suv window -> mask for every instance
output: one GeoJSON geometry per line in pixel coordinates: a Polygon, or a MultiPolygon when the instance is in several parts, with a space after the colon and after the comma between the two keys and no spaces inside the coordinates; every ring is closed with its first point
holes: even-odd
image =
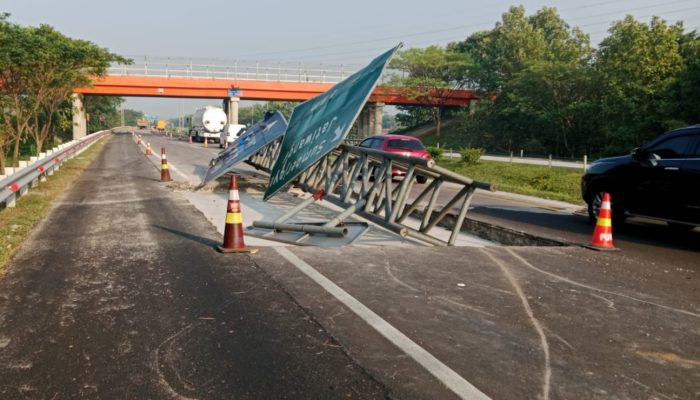
{"type": "Polygon", "coordinates": [[[363,140],[359,145],[359,147],[364,147],[371,148],[372,146],[372,142],[376,139],[370,138],[363,140]]]}
{"type": "Polygon", "coordinates": [[[700,131],[697,131],[695,135],[695,136],[698,140],[694,150],[690,152],[690,158],[700,158],[700,131]]]}
{"type": "Polygon", "coordinates": [[[656,154],[662,159],[672,159],[687,158],[690,154],[690,147],[694,142],[696,136],[690,135],[685,135],[683,136],[678,136],[664,141],[652,147],[645,149],[648,154],[656,154]]]}
{"type": "Polygon", "coordinates": [[[415,140],[403,139],[393,139],[388,141],[388,147],[396,149],[417,150],[423,150],[423,147],[420,141],[415,140]]]}

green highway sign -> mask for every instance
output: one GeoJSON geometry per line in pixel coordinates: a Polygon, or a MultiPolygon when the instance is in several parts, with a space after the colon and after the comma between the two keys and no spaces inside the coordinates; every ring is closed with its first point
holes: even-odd
{"type": "Polygon", "coordinates": [[[324,93],[309,100],[294,108],[278,156],[272,169],[268,188],[264,196],[264,200],[268,199],[307,169],[338,146],[345,137],[374,89],[389,60],[402,45],[400,44],[375,59],[367,66],[340,82],[324,93]]]}

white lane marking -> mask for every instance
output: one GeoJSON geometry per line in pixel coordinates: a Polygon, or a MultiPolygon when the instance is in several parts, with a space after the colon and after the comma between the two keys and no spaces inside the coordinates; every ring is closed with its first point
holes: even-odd
{"type": "Polygon", "coordinates": [[[668,310],[687,315],[695,317],[700,317],[700,314],[689,311],[668,306],[637,298],[627,295],[602,289],[574,281],[565,277],[537,268],[512,250],[506,248],[506,250],[527,267],[541,273],[566,283],[601,293],[604,293],[628,299],[634,301],[668,310]]]}
{"type": "Polygon", "coordinates": [[[494,263],[498,265],[521,300],[526,313],[539,336],[544,357],[544,371],[542,400],[548,400],[549,398],[551,376],[550,353],[547,338],[543,328],[539,321],[535,316],[521,287],[506,265],[499,259],[486,250],[482,250],[494,263]]]}
{"type": "Polygon", "coordinates": [[[379,333],[412,358],[458,396],[462,399],[491,399],[470,383],[431,354],[417,344],[363,304],[290,251],[286,248],[280,247],[274,247],[278,253],[302,272],[351,310],[379,333]]]}

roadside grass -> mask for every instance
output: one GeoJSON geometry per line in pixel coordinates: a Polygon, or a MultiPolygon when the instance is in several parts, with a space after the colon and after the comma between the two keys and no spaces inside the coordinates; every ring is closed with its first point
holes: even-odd
{"type": "MultiPolygon", "coordinates": [[[[583,173],[582,169],[563,168],[489,161],[481,161],[475,165],[468,165],[458,159],[452,159],[444,157],[437,163],[443,167],[476,180],[495,184],[498,190],[583,205],[580,193],[580,181],[583,173]]],[[[446,151],[459,152],[460,148],[471,146],[465,142],[464,136],[456,128],[455,124],[443,128],[439,139],[435,134],[427,135],[421,138],[422,142],[427,146],[438,146],[446,151]]]]}
{"type": "Polygon", "coordinates": [[[15,208],[0,209],[0,276],[4,275],[6,266],[36,225],[46,216],[52,204],[81,174],[97,156],[111,137],[98,141],[76,157],[64,163],[54,175],[47,177],[46,181],[31,189],[23,196],[17,199],[15,208]]]}
{"type": "Polygon", "coordinates": [[[488,161],[481,161],[475,165],[467,165],[460,160],[452,159],[439,160],[438,165],[478,181],[488,182],[497,186],[497,190],[578,204],[584,204],[580,194],[580,182],[582,174],[582,170],[552,167],[488,161]]]}

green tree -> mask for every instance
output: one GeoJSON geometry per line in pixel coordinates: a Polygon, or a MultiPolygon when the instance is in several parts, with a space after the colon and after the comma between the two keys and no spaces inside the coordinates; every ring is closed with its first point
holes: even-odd
{"type": "MultiPolygon", "coordinates": [[[[141,111],[134,110],[130,109],[125,109],[123,110],[124,116],[124,125],[127,126],[136,126],[138,120],[144,117],[144,113],[141,111]]],[[[121,120],[120,123],[121,125],[121,120]]]]}
{"type": "Polygon", "coordinates": [[[396,121],[401,128],[408,128],[418,126],[431,122],[432,116],[432,110],[429,109],[423,106],[397,106],[398,113],[395,118],[396,121]]]}
{"type": "Polygon", "coordinates": [[[36,70],[41,58],[38,52],[33,51],[33,47],[38,47],[38,39],[30,30],[7,21],[6,13],[0,21],[0,79],[3,83],[0,93],[0,109],[3,115],[2,121],[4,127],[0,141],[0,171],[4,171],[6,164],[5,156],[9,149],[12,153],[12,165],[16,166],[19,160],[20,145],[24,140],[31,120],[40,106],[36,90],[36,83],[40,76],[36,70]]]}
{"type": "Polygon", "coordinates": [[[482,105],[473,108],[472,112],[461,114],[464,121],[460,124],[465,130],[478,128],[488,141],[482,144],[501,152],[508,152],[525,148],[526,144],[541,151],[543,147],[557,154],[577,152],[584,148],[590,129],[590,117],[595,114],[596,79],[590,68],[594,53],[587,36],[577,28],[571,28],[558,14],[555,9],[545,7],[532,16],[526,17],[524,7],[511,7],[492,30],[474,34],[462,42],[450,44],[448,48],[467,53],[472,61],[467,71],[468,77],[482,93],[484,98],[493,98],[493,106],[482,105]]]}
{"type": "Polygon", "coordinates": [[[250,106],[240,107],[239,114],[239,123],[250,125],[254,124],[261,120],[264,116],[265,112],[270,111],[280,111],[288,121],[295,106],[299,104],[298,102],[284,101],[271,101],[261,104],[254,104],[250,106]]]}
{"type": "MultiPolygon", "coordinates": [[[[88,41],[72,39],[65,36],[48,25],[43,25],[33,30],[39,41],[41,47],[35,50],[42,56],[36,68],[43,78],[36,83],[36,93],[42,95],[38,100],[41,106],[34,116],[34,124],[30,127],[30,131],[36,144],[37,152],[42,151],[44,141],[52,132],[54,115],[58,110],[70,97],[76,87],[91,85],[91,77],[103,76],[111,62],[128,63],[128,60],[99,47],[88,41]]],[[[117,106],[121,101],[118,97],[101,101],[95,104],[108,104],[116,102],[117,106]]],[[[100,123],[99,116],[105,113],[95,114],[95,122],[100,123]]]]}
{"type": "Polygon", "coordinates": [[[104,75],[111,62],[126,63],[130,61],[99,47],[88,41],[70,39],[46,24],[37,27],[25,27],[9,23],[6,14],[0,20],[0,79],[3,83],[0,93],[0,103],[5,134],[0,141],[0,167],[4,168],[5,160],[4,156],[7,144],[12,145],[12,163],[16,166],[20,155],[20,144],[30,139],[34,142],[36,153],[41,151],[45,140],[53,133],[55,118],[65,118],[59,114],[76,87],[90,85],[91,77],[104,75]]]}
{"type": "Polygon", "coordinates": [[[390,81],[390,85],[399,87],[406,90],[407,96],[426,106],[429,110],[431,118],[436,128],[436,136],[440,136],[442,110],[448,98],[452,96],[456,90],[463,88],[466,83],[463,79],[469,62],[467,55],[435,46],[431,46],[424,49],[414,48],[399,52],[390,64],[390,68],[403,72],[403,74],[394,74],[390,81]]]}
{"type": "Polygon", "coordinates": [[[88,95],[83,97],[83,106],[86,113],[90,115],[90,120],[88,123],[88,131],[91,132],[108,129],[117,126],[121,125],[121,116],[119,112],[119,107],[124,101],[121,97],[88,95]]]}
{"type": "Polygon", "coordinates": [[[603,128],[607,153],[616,153],[627,151],[669,128],[668,115],[664,114],[676,103],[670,96],[684,65],[680,49],[680,44],[683,30],[681,24],[668,25],[663,19],[654,16],[649,25],[638,21],[628,15],[624,20],[616,22],[609,31],[610,35],[601,42],[597,68],[602,84],[602,117],[605,121],[603,128]]]}
{"type": "Polygon", "coordinates": [[[677,79],[672,86],[670,98],[675,100],[670,110],[666,110],[667,115],[673,115],[683,125],[700,123],[700,94],[700,38],[695,31],[682,36],[680,42],[680,50],[683,60],[684,66],[677,79]]]}

